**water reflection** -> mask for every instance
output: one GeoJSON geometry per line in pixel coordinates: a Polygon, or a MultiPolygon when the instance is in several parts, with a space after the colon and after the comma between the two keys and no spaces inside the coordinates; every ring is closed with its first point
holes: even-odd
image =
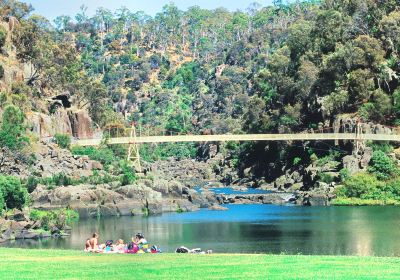
{"type": "Polygon", "coordinates": [[[400,237],[400,208],[394,207],[315,207],[307,208],[288,206],[260,205],[229,205],[230,211],[218,212],[204,210],[192,213],[172,214],[167,214],[145,218],[141,217],[128,217],[81,220],[74,225],[71,237],[60,239],[51,239],[39,241],[26,240],[7,243],[4,246],[12,246],[36,248],[68,248],[81,249],[85,240],[93,232],[99,232],[101,240],[122,238],[127,241],[135,232],[143,232],[149,241],[158,245],[165,251],[172,252],[177,246],[198,247],[205,249],[211,249],[218,252],[257,253],[271,253],[341,255],[361,255],[400,256],[400,245],[397,241],[400,237]]]}

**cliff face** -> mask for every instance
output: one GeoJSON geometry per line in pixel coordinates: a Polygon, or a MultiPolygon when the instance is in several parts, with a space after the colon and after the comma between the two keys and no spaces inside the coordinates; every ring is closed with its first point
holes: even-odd
{"type": "Polygon", "coordinates": [[[0,52],[0,65],[3,67],[4,73],[3,77],[0,80],[0,92],[10,91],[13,83],[20,83],[25,81],[34,71],[34,69],[31,63],[22,63],[17,59],[16,54],[15,48],[12,44],[11,37],[15,27],[15,25],[20,24],[16,21],[11,21],[9,22],[0,22],[0,27],[4,28],[7,33],[7,37],[4,45],[0,52]]]}
{"type": "MultiPolygon", "coordinates": [[[[27,123],[32,133],[41,138],[53,137],[56,133],[70,135],[77,138],[89,138],[93,136],[92,121],[87,111],[75,109],[69,103],[67,107],[59,100],[56,92],[52,93],[51,89],[40,89],[40,91],[45,91],[50,98],[35,98],[30,102],[34,103],[35,112],[26,110],[27,123]],[[48,110],[55,105],[57,106],[55,112],[51,113],[48,110]]],[[[4,45],[0,51],[0,64],[4,72],[2,77],[0,77],[0,93],[11,93],[14,84],[25,84],[35,72],[33,65],[28,62],[22,62],[18,60],[15,47],[12,43],[11,36],[15,31],[15,27],[19,24],[17,20],[11,20],[8,22],[0,22],[0,27],[7,32],[7,37],[4,45]]],[[[2,111],[0,107],[0,117],[2,111]]]]}
{"type": "Polygon", "coordinates": [[[91,138],[93,135],[92,121],[90,117],[87,112],[83,110],[65,109],[58,109],[54,114],[50,115],[42,113],[35,112],[31,112],[27,114],[28,125],[34,134],[41,138],[48,138],[52,137],[56,134],[66,134],[74,137],[83,139],[86,138],[91,138]]]}
{"type": "MultiPolygon", "coordinates": [[[[355,115],[338,115],[333,123],[333,128],[335,133],[356,133],[357,129],[357,125],[358,121],[355,115]]],[[[398,132],[393,128],[383,125],[370,122],[364,123],[366,122],[360,122],[359,126],[362,134],[393,134],[398,132]]]]}

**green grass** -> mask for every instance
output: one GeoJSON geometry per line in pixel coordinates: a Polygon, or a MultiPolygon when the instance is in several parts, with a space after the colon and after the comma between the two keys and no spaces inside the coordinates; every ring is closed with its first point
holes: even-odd
{"type": "Polygon", "coordinates": [[[371,199],[351,198],[337,198],[331,201],[331,205],[340,206],[380,206],[387,205],[398,206],[400,205],[400,201],[393,199],[379,200],[371,199]]]}
{"type": "Polygon", "coordinates": [[[400,279],[400,258],[358,257],[331,256],[247,255],[221,254],[203,255],[167,254],[125,255],[115,255],[87,254],[77,251],[8,249],[0,248],[0,279],[118,279],[256,279],[384,279],[400,279]]]}

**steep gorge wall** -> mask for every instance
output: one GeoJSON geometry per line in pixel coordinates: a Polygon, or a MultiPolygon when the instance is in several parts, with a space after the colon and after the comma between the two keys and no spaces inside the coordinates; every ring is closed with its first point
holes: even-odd
{"type": "Polygon", "coordinates": [[[47,138],[52,137],[56,134],[66,134],[78,138],[82,139],[89,138],[93,137],[94,132],[92,126],[92,121],[86,110],[62,109],[58,109],[54,114],[50,115],[42,113],[36,112],[32,112],[28,113],[27,117],[29,126],[34,134],[41,138],[47,138]]]}
{"type": "Polygon", "coordinates": [[[0,65],[3,67],[4,73],[3,77],[0,80],[0,92],[6,91],[10,91],[13,83],[21,83],[30,77],[35,70],[32,64],[28,62],[22,62],[17,59],[17,55],[15,47],[12,44],[11,36],[14,31],[16,25],[19,24],[17,20],[10,20],[10,22],[0,22],[0,28],[3,28],[7,33],[7,37],[4,45],[0,52],[0,65]]]}

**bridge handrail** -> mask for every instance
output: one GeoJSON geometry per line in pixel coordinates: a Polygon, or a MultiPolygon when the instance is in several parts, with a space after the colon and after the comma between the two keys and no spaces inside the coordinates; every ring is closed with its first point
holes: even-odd
{"type": "MultiPolygon", "coordinates": [[[[395,141],[400,142],[400,135],[390,134],[368,134],[346,133],[292,133],[290,134],[231,134],[209,135],[184,135],[162,136],[137,136],[135,143],[139,144],[146,143],[156,143],[179,142],[215,142],[238,141],[295,141],[318,140],[354,140],[391,141],[395,141]]],[[[72,140],[72,145],[89,146],[96,146],[100,144],[103,139],[101,138],[93,138],[91,139],[86,139],[72,140]]],[[[117,138],[109,138],[107,142],[109,144],[131,144],[133,140],[131,137],[119,137],[117,138]]]]}

